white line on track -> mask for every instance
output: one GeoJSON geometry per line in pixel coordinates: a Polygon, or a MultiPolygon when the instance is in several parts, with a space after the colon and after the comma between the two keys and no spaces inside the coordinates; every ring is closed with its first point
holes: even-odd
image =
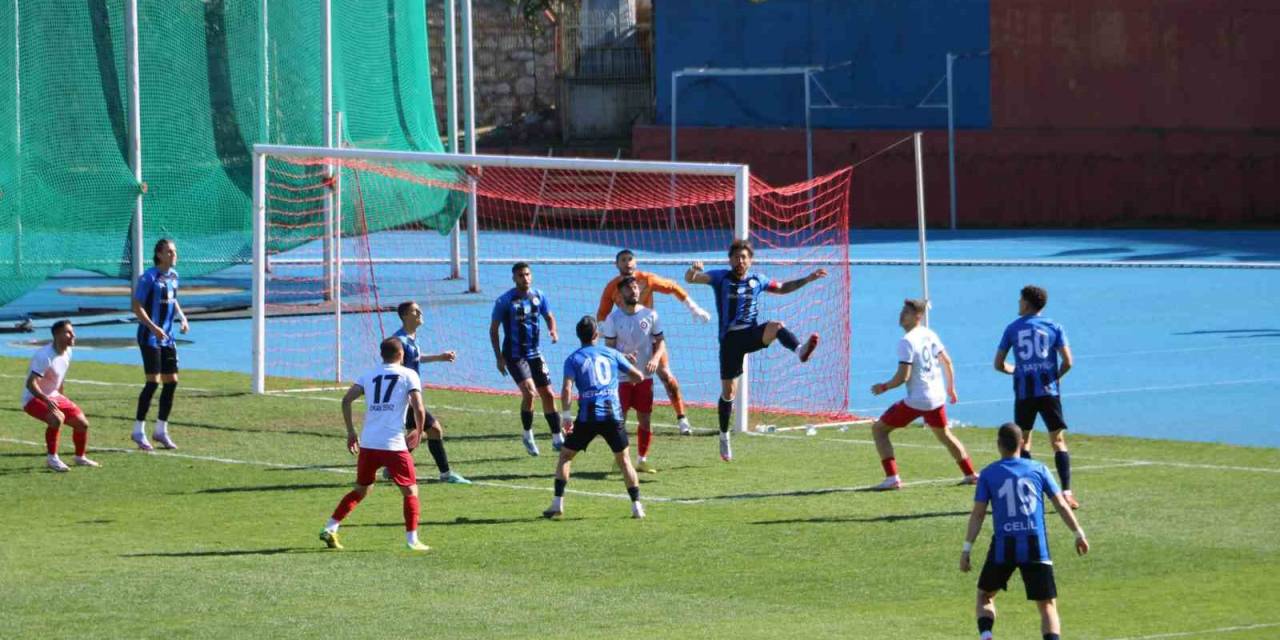
{"type": "Polygon", "coordinates": [[[1280,623],[1262,623],[1242,626],[1223,627],[1212,629],[1196,631],[1163,633],[1154,635],[1132,636],[1121,638],[1114,638],[1108,640],[1155,640],[1160,639],[1203,636],[1208,634],[1229,633],[1233,632],[1280,627],[1280,623]]]}

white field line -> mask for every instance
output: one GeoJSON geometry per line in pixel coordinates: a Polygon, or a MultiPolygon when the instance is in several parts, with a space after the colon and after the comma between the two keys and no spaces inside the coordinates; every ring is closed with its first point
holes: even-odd
{"type": "Polygon", "coordinates": [[[1197,637],[1209,634],[1229,633],[1234,632],[1269,628],[1280,627],[1280,623],[1260,623],[1250,625],[1225,627],[1196,631],[1176,632],[1139,636],[1132,636],[1121,638],[1114,638],[1109,640],[1152,640],[1172,638],[1193,637],[1197,637]]]}
{"type": "MultiPolygon", "coordinates": [[[[1255,467],[1162,461],[1107,458],[1074,455],[1076,459],[1095,459],[1103,462],[1126,463],[1141,463],[1149,465],[1215,470],[1272,473],[1280,474],[1280,468],[1255,467]]],[[[515,411],[433,404],[432,407],[467,413],[507,415],[515,415],[515,411]]],[[[869,440],[838,438],[823,438],[820,442],[831,443],[866,445],[874,445],[874,441],[869,440]]],[[[756,433],[745,434],[752,436],[799,440],[808,439],[808,436],[793,436],[776,433],[756,433]]],[[[106,386],[134,387],[138,385],[86,380],[67,380],[73,382],[106,386]]],[[[933,449],[943,449],[942,445],[935,445],[908,443],[896,443],[894,447],[933,449]]],[[[332,402],[341,402],[341,399],[322,396],[283,396],[292,398],[332,402]]],[[[664,429],[675,429],[676,426],[668,423],[654,422],[652,426],[664,429]]],[[[695,432],[711,433],[717,430],[704,428],[694,428],[695,432]]],[[[17,378],[22,377],[0,373],[0,377],[17,378]]],[[[994,452],[994,450],[974,449],[970,451],[994,452]]],[[[194,391],[214,391],[207,389],[189,388],[194,391]]],[[[278,395],[277,391],[265,395],[278,395]]]]}
{"type": "MultiPolygon", "coordinates": [[[[133,384],[119,383],[73,378],[67,378],[64,382],[74,384],[80,384],[96,386],[123,387],[132,387],[139,388],[143,385],[140,383],[133,384]]],[[[215,390],[202,388],[185,386],[179,385],[184,391],[211,392],[215,390]]],[[[26,376],[15,375],[11,374],[0,374],[0,378],[19,379],[25,380],[26,376]]]]}

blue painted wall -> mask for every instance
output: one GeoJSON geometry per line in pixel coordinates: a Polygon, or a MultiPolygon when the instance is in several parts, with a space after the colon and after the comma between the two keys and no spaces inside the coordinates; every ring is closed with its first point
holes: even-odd
{"type": "MultiPolygon", "coordinates": [[[[838,105],[889,105],[893,108],[815,109],[811,117],[814,128],[885,128],[946,127],[945,109],[913,109],[945,75],[945,52],[981,52],[990,48],[989,0],[654,0],[654,18],[658,122],[671,124],[671,71],[692,67],[723,67],[840,66],[818,75],[819,81],[838,105]]],[[[683,126],[784,127],[804,126],[803,76],[740,78],[683,77],[679,82],[678,125],[683,126]]],[[[955,70],[957,126],[968,128],[991,127],[989,56],[958,60],[955,70]]],[[[945,83],[934,92],[929,102],[946,103],[945,83]]],[[[813,104],[825,101],[815,89],[813,104]]]]}

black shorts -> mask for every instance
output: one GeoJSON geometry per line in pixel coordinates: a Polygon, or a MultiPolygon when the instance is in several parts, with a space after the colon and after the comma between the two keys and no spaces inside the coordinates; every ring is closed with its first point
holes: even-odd
{"type": "Polygon", "coordinates": [[[1019,564],[1015,563],[996,563],[993,559],[994,546],[989,551],[978,581],[978,588],[983,591],[993,593],[1000,590],[1006,590],[1008,581],[1015,569],[1019,569],[1024,585],[1027,599],[1034,601],[1050,600],[1057,597],[1057,593],[1052,564],[1035,562],[1019,564]]]}
{"type": "Polygon", "coordinates": [[[504,356],[508,372],[517,384],[531,378],[534,382],[536,387],[545,387],[551,385],[548,371],[545,363],[541,357],[533,358],[513,358],[504,356]]]}
{"type": "Polygon", "coordinates": [[[613,452],[618,453],[626,449],[630,445],[624,423],[610,419],[599,421],[589,421],[575,420],[573,432],[565,440],[563,447],[576,451],[585,451],[592,440],[598,435],[603,438],[613,452]]]}
{"type": "Polygon", "coordinates": [[[144,370],[147,375],[166,374],[177,374],[179,370],[176,346],[154,347],[143,344],[139,344],[144,370]]]}
{"type": "MultiPolygon", "coordinates": [[[[411,407],[405,414],[405,427],[406,431],[414,430],[415,426],[414,415],[411,407]]],[[[424,429],[432,427],[438,424],[438,422],[430,412],[424,408],[424,429]]]]}
{"type": "Polygon", "coordinates": [[[749,328],[729,331],[721,338],[719,351],[720,365],[720,380],[734,380],[743,373],[743,360],[745,355],[762,349],[766,347],[763,341],[765,325],[760,324],[749,328]]]}
{"type": "Polygon", "coordinates": [[[1015,400],[1015,422],[1023,431],[1029,431],[1034,427],[1036,416],[1039,415],[1050,432],[1066,429],[1067,425],[1064,420],[1060,396],[1043,396],[1041,397],[1015,400]]]}

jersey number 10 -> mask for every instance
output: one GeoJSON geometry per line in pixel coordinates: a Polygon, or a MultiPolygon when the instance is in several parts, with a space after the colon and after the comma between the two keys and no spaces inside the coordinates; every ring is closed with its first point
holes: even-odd
{"type": "Polygon", "coordinates": [[[613,369],[611,361],[607,358],[602,356],[594,356],[583,363],[583,367],[588,373],[594,385],[598,387],[607,386],[613,381],[613,369]]]}

